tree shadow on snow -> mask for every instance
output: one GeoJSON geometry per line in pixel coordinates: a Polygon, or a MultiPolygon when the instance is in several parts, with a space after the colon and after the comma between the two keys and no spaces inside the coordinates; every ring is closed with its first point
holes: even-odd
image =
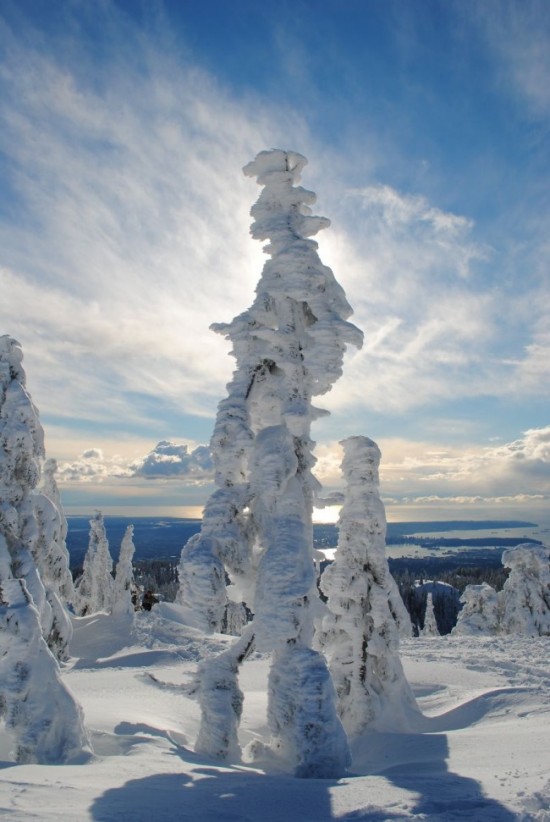
{"type": "MultiPolygon", "coordinates": [[[[488,822],[513,822],[518,817],[496,800],[485,795],[479,782],[472,778],[463,776],[449,770],[446,761],[449,755],[447,735],[439,733],[424,734],[420,733],[375,733],[366,735],[355,743],[354,762],[359,768],[362,775],[377,775],[386,779],[394,786],[409,792],[419,794],[418,798],[410,808],[410,813],[416,817],[441,820],[466,819],[488,822]]],[[[357,812],[344,818],[351,820],[368,818],[357,812]]]]}

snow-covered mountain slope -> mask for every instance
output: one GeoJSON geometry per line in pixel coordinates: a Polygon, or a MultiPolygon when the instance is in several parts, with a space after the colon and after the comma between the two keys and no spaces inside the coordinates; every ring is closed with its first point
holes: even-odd
{"type": "MultiPolygon", "coordinates": [[[[414,733],[367,732],[353,744],[354,762],[347,776],[339,780],[297,779],[286,774],[279,763],[263,761],[222,764],[193,753],[200,718],[198,704],[180,686],[191,683],[199,659],[220,651],[229,640],[224,636],[205,637],[185,621],[185,613],[175,605],[162,604],[131,619],[100,614],[75,620],[71,659],[62,676],[82,704],[96,754],[89,760],[61,766],[14,765],[9,756],[10,741],[3,728],[0,732],[0,816],[10,820],[133,820],[194,820],[243,820],[321,822],[328,820],[484,820],[550,820],[550,639],[438,637],[402,641],[403,665],[423,714],[414,733]]],[[[240,682],[245,695],[241,743],[266,738],[266,660],[258,655],[244,664],[240,682]]]]}

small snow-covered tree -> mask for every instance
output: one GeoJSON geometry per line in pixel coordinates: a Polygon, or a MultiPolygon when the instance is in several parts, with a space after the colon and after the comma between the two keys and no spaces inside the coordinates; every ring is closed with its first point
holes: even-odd
{"type": "Polygon", "coordinates": [[[424,616],[424,626],[422,630],[422,636],[439,636],[440,634],[435,615],[432,592],[427,594],[425,613],[424,616]]]}
{"type": "Polygon", "coordinates": [[[101,611],[110,611],[112,606],[114,581],[112,576],[113,562],[111,556],[102,513],[98,511],[90,521],[90,534],[89,545],[83,562],[83,572],[76,584],[76,599],[75,608],[80,617],[101,611]]]}
{"type": "Polygon", "coordinates": [[[135,585],[132,561],[135,551],[135,546],[133,540],[134,525],[130,524],[126,529],[121,545],[119,559],[117,563],[113,587],[112,614],[121,615],[133,615],[135,610],[132,600],[132,590],[135,585]]]}
{"type": "Polygon", "coordinates": [[[529,636],[550,636],[550,549],[544,546],[525,543],[503,552],[502,563],[511,570],[501,592],[502,608],[502,631],[507,634],[517,634],[529,636]]]}
{"type": "Polygon", "coordinates": [[[200,697],[203,706],[199,748],[221,757],[238,748],[236,734],[240,702],[237,678],[238,665],[254,647],[272,653],[268,713],[273,748],[294,765],[297,773],[306,776],[332,776],[342,771],[348,760],[347,742],[335,709],[335,693],[323,657],[311,649],[313,626],[312,602],[317,596],[313,557],[312,506],[317,487],[311,471],[314,461],[310,431],[312,420],[324,413],[311,405],[313,396],[328,392],[341,373],[346,344],[362,344],[362,334],[347,320],[352,311],[331,270],[321,263],[312,236],[329,223],[325,218],[311,216],[310,207],[316,196],[296,184],[306,159],[293,151],[274,150],[261,152],[243,171],[264,187],[253,209],[252,237],[269,241],[264,249],[268,255],[252,306],[229,323],[212,326],[232,342],[237,365],[225,399],[220,403],[212,440],[217,489],[206,505],[201,532],[184,547],[180,567],[180,601],[193,609],[208,630],[220,629],[229,600],[248,603],[255,616],[230,654],[209,662],[201,678],[200,697]],[[205,709],[219,703],[219,690],[225,691],[227,711],[205,709]],[[225,571],[232,577],[228,595],[225,585],[225,571]]]}
{"type": "Polygon", "coordinates": [[[343,440],[344,456],[342,466],[345,482],[344,501],[339,518],[339,537],[334,561],[325,569],[319,584],[327,599],[328,610],[316,635],[316,644],[327,654],[330,670],[337,690],[339,714],[348,733],[354,735],[375,722],[381,726],[401,729],[408,726],[411,715],[418,710],[411,690],[405,677],[398,652],[400,634],[410,636],[412,631],[410,620],[394,580],[390,573],[385,551],[386,525],[384,506],[379,494],[379,475],[380,451],[376,443],[367,437],[357,436],[343,440]]]}
{"type": "Polygon", "coordinates": [[[46,763],[65,762],[90,749],[80,708],[62,681],[58,664],[43,638],[44,627],[52,624],[51,608],[34,559],[38,529],[33,496],[40,477],[40,465],[44,456],[43,435],[37,411],[26,389],[26,379],[22,364],[22,351],[18,341],[4,335],[0,339],[0,711],[15,739],[17,761],[46,763]]]}
{"type": "Polygon", "coordinates": [[[57,467],[56,460],[48,459],[43,463],[41,483],[33,496],[34,510],[37,526],[37,535],[33,547],[33,555],[45,589],[47,601],[51,609],[51,624],[45,634],[48,645],[57,658],[63,660],[68,657],[68,648],[72,634],[72,624],[65,606],[72,603],[74,599],[74,587],[71,573],[69,569],[69,554],[66,546],[67,524],[63,511],[55,478],[57,467]]]}
{"type": "Polygon", "coordinates": [[[467,585],[460,600],[463,606],[458,615],[457,623],[451,632],[453,636],[463,636],[494,635],[500,632],[500,605],[499,596],[494,588],[487,583],[484,582],[478,585],[467,585]]]}

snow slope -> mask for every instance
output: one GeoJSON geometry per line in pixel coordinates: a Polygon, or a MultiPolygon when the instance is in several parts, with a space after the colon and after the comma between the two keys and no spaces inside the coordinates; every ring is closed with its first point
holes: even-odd
{"type": "MultiPolygon", "coordinates": [[[[3,727],[0,733],[0,817],[11,820],[155,820],[243,820],[321,822],[328,820],[499,820],[550,820],[550,639],[514,638],[429,637],[402,641],[401,650],[405,670],[423,713],[415,733],[366,733],[353,744],[354,761],[348,776],[339,780],[297,779],[289,776],[274,762],[221,764],[192,752],[199,723],[199,706],[180,686],[191,681],[199,659],[222,650],[229,639],[218,634],[208,638],[185,623],[184,612],[176,605],[162,604],[134,619],[100,614],[75,620],[71,662],[64,668],[64,679],[82,703],[96,754],[86,762],[61,766],[14,765],[9,758],[10,741],[3,727]]],[[[267,660],[257,655],[244,664],[240,683],[245,694],[241,744],[265,737],[267,660]]]]}

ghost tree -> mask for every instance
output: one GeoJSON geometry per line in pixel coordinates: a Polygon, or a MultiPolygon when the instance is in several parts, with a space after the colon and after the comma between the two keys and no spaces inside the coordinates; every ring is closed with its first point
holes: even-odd
{"type": "Polygon", "coordinates": [[[134,527],[131,523],[126,529],[121,545],[119,557],[116,567],[114,582],[113,586],[112,605],[111,611],[113,615],[133,615],[135,610],[132,600],[132,590],[135,586],[132,561],[135,551],[135,546],[133,540],[133,535],[134,527]]]}
{"type": "Polygon", "coordinates": [[[425,613],[424,616],[424,626],[422,630],[422,636],[428,637],[431,636],[439,636],[440,634],[437,624],[434,608],[433,597],[432,593],[427,594],[425,613]]]}
{"type": "Polygon", "coordinates": [[[356,436],[343,440],[344,456],[342,466],[345,482],[344,501],[339,518],[339,537],[334,561],[325,569],[319,584],[327,599],[328,614],[324,616],[316,636],[316,645],[326,653],[338,696],[338,711],[347,732],[355,736],[374,723],[386,728],[401,729],[408,727],[411,717],[418,712],[412,692],[405,677],[398,652],[400,635],[410,636],[412,631],[410,620],[394,580],[390,573],[385,551],[386,525],[384,506],[379,494],[379,473],[380,452],[376,443],[366,437],[356,436]]]}
{"type": "Polygon", "coordinates": [[[33,496],[40,478],[40,465],[44,456],[43,435],[37,411],[26,389],[26,379],[22,364],[22,352],[19,343],[8,335],[0,338],[0,711],[14,737],[17,761],[21,763],[35,762],[44,763],[66,762],[90,749],[80,708],[62,681],[58,664],[42,636],[47,619],[51,622],[51,610],[33,555],[38,532],[33,496]]]}
{"type": "Polygon", "coordinates": [[[494,635],[500,633],[500,598],[495,589],[487,583],[484,582],[478,585],[467,585],[461,597],[462,608],[459,612],[457,622],[452,631],[452,636],[475,636],[494,635]]]}
{"type": "Polygon", "coordinates": [[[273,654],[269,684],[268,721],[272,736],[272,747],[304,776],[331,776],[342,771],[348,760],[347,740],[336,714],[334,690],[323,657],[311,648],[314,600],[317,596],[313,557],[312,508],[317,486],[311,471],[314,461],[310,431],[312,421],[323,413],[311,405],[313,396],[327,392],[341,373],[346,344],[362,345],[362,333],[346,320],[352,312],[341,287],[317,255],[317,243],[309,238],[330,223],[324,218],[311,216],[310,206],[316,195],[295,184],[306,161],[300,154],[274,149],[259,154],[243,171],[264,187],[253,209],[252,237],[269,241],[264,250],[272,257],[265,264],[252,306],[229,323],[212,326],[232,342],[237,365],[226,398],[219,405],[212,441],[217,488],[205,508],[202,531],[184,547],[180,569],[180,599],[202,617],[204,626],[219,631],[228,602],[224,572],[229,571],[232,584],[228,592],[232,600],[247,602],[255,616],[233,648],[220,658],[205,661],[201,669],[200,701],[203,707],[198,747],[212,755],[225,756],[239,749],[236,736],[242,696],[237,683],[238,666],[254,648],[273,654]]]}
{"type": "Polygon", "coordinates": [[[501,628],[503,633],[533,636],[550,636],[550,549],[544,546],[525,543],[503,552],[502,563],[511,570],[501,592],[502,612],[501,628]]]}
{"type": "Polygon", "coordinates": [[[33,496],[34,510],[37,526],[37,534],[33,549],[34,558],[45,588],[46,598],[51,610],[51,622],[45,635],[49,647],[59,660],[68,658],[68,648],[72,634],[72,625],[66,609],[66,604],[72,604],[74,597],[74,587],[71,573],[69,569],[69,554],[66,546],[67,524],[63,511],[55,478],[57,466],[55,460],[49,459],[43,463],[41,483],[33,496]]]}
{"type": "Polygon", "coordinates": [[[90,536],[88,548],[83,562],[83,572],[76,584],[76,599],[75,608],[80,617],[101,611],[110,611],[112,606],[114,581],[112,576],[113,562],[111,556],[102,513],[98,511],[90,521],[90,536]]]}

